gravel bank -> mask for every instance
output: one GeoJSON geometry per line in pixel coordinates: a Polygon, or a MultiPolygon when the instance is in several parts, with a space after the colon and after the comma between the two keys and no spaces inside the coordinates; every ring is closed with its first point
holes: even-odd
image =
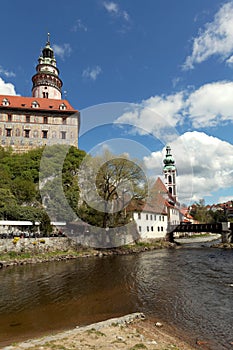
{"type": "Polygon", "coordinates": [[[74,329],[53,335],[47,336],[39,339],[35,339],[5,347],[3,350],[57,350],[69,350],[73,349],[82,350],[98,349],[105,350],[113,349],[126,350],[135,350],[139,349],[156,350],[193,350],[193,348],[179,339],[167,334],[161,323],[157,323],[149,322],[142,313],[135,313],[129,315],[100,322],[87,326],[81,327],[77,327],[74,329]]]}

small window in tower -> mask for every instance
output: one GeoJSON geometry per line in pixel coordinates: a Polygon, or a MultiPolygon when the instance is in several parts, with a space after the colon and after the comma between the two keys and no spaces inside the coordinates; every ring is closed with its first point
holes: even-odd
{"type": "Polygon", "coordinates": [[[168,177],[168,183],[171,184],[172,182],[172,176],[170,174],[168,177]]]}
{"type": "Polygon", "coordinates": [[[48,137],[48,131],[47,130],[43,130],[42,133],[42,138],[47,139],[48,137]]]}
{"type": "Polygon", "coordinates": [[[43,123],[46,124],[48,124],[48,117],[46,115],[43,119],[43,123]]]}
{"type": "Polygon", "coordinates": [[[29,136],[30,130],[26,130],[24,131],[25,133],[24,137],[25,135],[25,138],[29,138],[29,136]]]}
{"type": "Polygon", "coordinates": [[[168,189],[170,194],[172,194],[172,187],[168,187],[170,188],[168,189]]]}
{"type": "Polygon", "coordinates": [[[8,118],[7,116],[8,122],[12,122],[12,115],[10,114],[8,114],[8,118]]]}
{"type": "Polygon", "coordinates": [[[10,129],[6,129],[6,135],[7,137],[11,137],[12,135],[12,130],[10,129]]]}
{"type": "Polygon", "coordinates": [[[66,139],[66,132],[65,131],[61,131],[61,139],[66,139]]]}
{"type": "Polygon", "coordinates": [[[30,123],[30,116],[26,115],[26,123],[30,123]]]}
{"type": "Polygon", "coordinates": [[[43,98],[48,98],[48,92],[43,92],[43,98]]]}

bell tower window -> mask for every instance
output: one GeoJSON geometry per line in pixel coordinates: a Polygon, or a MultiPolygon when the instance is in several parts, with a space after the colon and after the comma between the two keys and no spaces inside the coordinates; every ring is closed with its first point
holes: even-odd
{"type": "Polygon", "coordinates": [[[48,92],[43,92],[43,98],[48,98],[48,92]]]}

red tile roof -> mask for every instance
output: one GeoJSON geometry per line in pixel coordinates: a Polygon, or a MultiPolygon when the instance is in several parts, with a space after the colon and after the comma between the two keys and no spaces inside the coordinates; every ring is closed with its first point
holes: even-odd
{"type": "Polygon", "coordinates": [[[74,113],[78,111],[74,109],[67,100],[51,99],[42,98],[28,97],[18,96],[4,95],[0,95],[0,108],[9,108],[25,109],[42,110],[46,110],[59,111],[66,112],[66,111],[74,113]],[[10,102],[8,106],[4,105],[3,100],[6,99],[10,102]],[[66,109],[62,109],[61,110],[60,105],[65,103],[66,109]],[[33,102],[37,102],[38,103],[38,107],[34,107],[32,106],[33,102]]]}

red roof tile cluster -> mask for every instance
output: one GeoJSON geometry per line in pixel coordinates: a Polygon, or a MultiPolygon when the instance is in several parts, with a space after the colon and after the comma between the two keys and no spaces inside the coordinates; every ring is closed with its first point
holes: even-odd
{"type": "Polygon", "coordinates": [[[160,213],[166,215],[167,213],[167,208],[169,207],[174,208],[175,206],[175,201],[160,178],[158,178],[155,183],[150,192],[150,194],[149,199],[148,197],[146,201],[137,201],[131,202],[127,209],[127,211],[141,211],[153,213],[160,213]]]}
{"type": "Polygon", "coordinates": [[[52,99],[42,98],[28,97],[18,96],[4,95],[0,95],[0,108],[7,108],[12,109],[10,108],[25,109],[45,110],[49,110],[66,112],[66,111],[74,113],[78,111],[74,109],[67,100],[52,99]],[[33,107],[33,103],[37,102],[37,107],[33,107]],[[66,109],[62,109],[60,106],[64,104],[66,109]],[[3,102],[7,100],[9,103],[9,105],[5,105],[7,104],[3,102]]]}

